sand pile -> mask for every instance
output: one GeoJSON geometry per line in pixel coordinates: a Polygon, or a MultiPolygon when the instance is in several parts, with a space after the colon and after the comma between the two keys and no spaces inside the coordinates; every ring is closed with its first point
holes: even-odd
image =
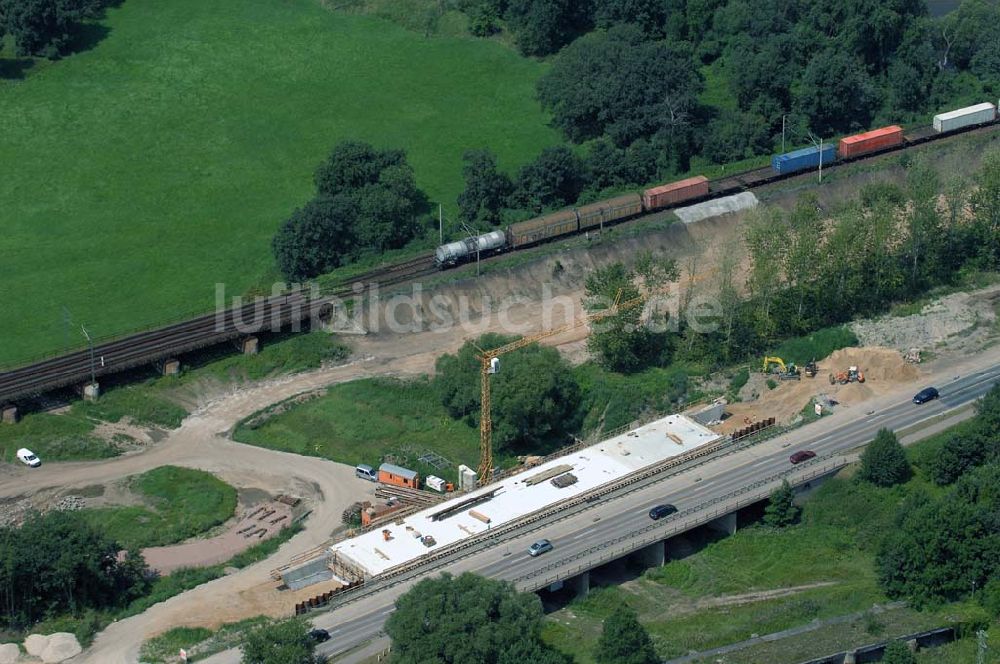
{"type": "MultiPolygon", "coordinates": [[[[754,391],[758,398],[727,406],[728,418],[716,429],[722,433],[729,433],[755,421],[775,417],[779,423],[786,424],[792,421],[818,396],[820,400],[831,399],[839,404],[834,408],[850,407],[861,403],[909,383],[917,387],[921,374],[918,367],[905,362],[900,352],[889,348],[847,348],[839,350],[818,362],[819,372],[813,380],[804,376],[798,381],[779,381],[773,390],[755,386],[754,391]],[[829,384],[829,374],[845,371],[851,366],[857,366],[865,376],[866,383],[829,384]]],[[[751,382],[756,386],[766,382],[768,376],[758,373],[751,376],[751,382]]]]}
{"type": "Polygon", "coordinates": [[[878,381],[886,381],[903,382],[915,380],[919,377],[919,371],[914,365],[906,363],[899,351],[888,348],[847,348],[836,351],[819,363],[821,370],[819,377],[828,377],[828,374],[847,370],[851,366],[858,366],[863,373],[867,382],[878,381]]]}

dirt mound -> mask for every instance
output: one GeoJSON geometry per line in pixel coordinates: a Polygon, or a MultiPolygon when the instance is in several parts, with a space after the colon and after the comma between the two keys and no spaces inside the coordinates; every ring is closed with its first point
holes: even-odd
{"type": "Polygon", "coordinates": [[[744,402],[731,404],[725,409],[729,416],[717,430],[723,433],[729,433],[750,423],[771,417],[783,424],[790,423],[815,399],[825,403],[836,402],[836,407],[850,407],[886,393],[903,384],[917,381],[921,375],[918,367],[905,362],[901,353],[893,349],[875,347],[871,348],[847,348],[836,351],[818,363],[820,373],[813,379],[803,377],[798,381],[777,381],[775,389],[768,389],[764,386],[769,377],[760,373],[752,374],[746,391],[740,392],[744,402]],[[865,376],[866,383],[829,384],[829,374],[845,371],[851,366],[857,366],[865,376]],[[746,399],[747,393],[757,398],[746,399]]]}
{"type": "Polygon", "coordinates": [[[912,381],[919,377],[919,371],[914,365],[906,363],[899,351],[888,348],[847,348],[836,351],[819,364],[821,368],[820,377],[826,374],[845,371],[851,366],[857,366],[864,374],[866,381],[892,381],[899,382],[912,381]]]}

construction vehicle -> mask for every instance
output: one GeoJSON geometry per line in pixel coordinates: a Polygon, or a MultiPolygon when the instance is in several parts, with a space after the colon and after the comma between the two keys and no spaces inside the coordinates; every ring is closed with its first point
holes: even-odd
{"type": "Polygon", "coordinates": [[[764,357],[763,368],[764,372],[770,374],[777,374],[780,380],[800,380],[801,376],[799,370],[794,363],[790,363],[786,364],[781,357],[764,357]]]}
{"type": "Polygon", "coordinates": [[[830,384],[838,383],[844,385],[852,382],[865,383],[865,378],[864,373],[856,366],[850,366],[847,371],[832,373],[829,376],[830,384]]]}
{"type": "Polygon", "coordinates": [[[818,373],[818,367],[816,363],[815,358],[806,363],[804,370],[805,375],[810,378],[814,378],[818,373]]]}

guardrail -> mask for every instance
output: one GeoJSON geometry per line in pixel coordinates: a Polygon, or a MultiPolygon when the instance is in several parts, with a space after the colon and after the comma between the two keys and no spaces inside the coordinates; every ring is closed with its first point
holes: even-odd
{"type": "MultiPolygon", "coordinates": [[[[484,532],[408,564],[390,570],[368,580],[363,584],[333,598],[329,608],[338,608],[356,601],[369,594],[390,588],[417,576],[431,572],[480,552],[512,532],[540,522],[554,523],[568,518],[593,504],[601,498],[613,493],[620,497],[643,488],[649,484],[665,480],[681,472],[686,472],[704,464],[743,450],[759,443],[759,439],[744,439],[736,443],[724,440],[714,445],[678,456],[610,484],[600,487],[493,529],[484,532]],[[672,470],[677,471],[661,477],[662,473],[672,470]]],[[[814,464],[822,458],[812,459],[810,464],[814,464]]]]}
{"type": "Polygon", "coordinates": [[[847,458],[842,457],[813,469],[799,477],[795,477],[800,468],[775,474],[746,486],[683,511],[665,521],[656,521],[640,529],[606,541],[515,578],[513,582],[522,590],[536,590],[619,558],[656,542],[664,540],[769,497],[775,483],[794,476],[794,484],[801,484],[840,469],[848,463],[847,458]],[[563,570],[538,582],[524,583],[535,579],[546,572],[558,569],[572,562],[603,551],[601,555],[569,570],[563,570]],[[611,548],[624,542],[629,542],[625,547],[611,548]],[[717,506],[708,513],[704,510],[717,506]]]}

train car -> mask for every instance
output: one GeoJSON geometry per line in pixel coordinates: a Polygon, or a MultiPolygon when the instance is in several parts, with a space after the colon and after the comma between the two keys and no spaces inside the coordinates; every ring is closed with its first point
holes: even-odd
{"type": "Polygon", "coordinates": [[[642,199],[639,194],[628,194],[611,199],[605,200],[582,206],[576,209],[579,221],[579,230],[585,230],[622,220],[640,214],[643,210],[642,199]]]}
{"type": "Polygon", "coordinates": [[[902,128],[894,125],[843,138],[838,145],[838,154],[842,160],[901,145],[904,139],[902,128]]]}
{"type": "Polygon", "coordinates": [[[991,103],[986,102],[976,105],[954,110],[949,112],[938,114],[933,117],[933,127],[936,132],[943,133],[969,126],[995,121],[998,108],[991,103]]]}
{"type": "Polygon", "coordinates": [[[710,181],[704,176],[697,176],[680,181],[657,186],[643,191],[642,196],[643,204],[646,210],[650,211],[709,194],[710,181]]]}
{"type": "Polygon", "coordinates": [[[477,252],[480,256],[491,255],[503,251],[507,245],[507,238],[505,232],[499,230],[439,246],[435,252],[435,262],[437,267],[441,268],[454,266],[464,261],[476,258],[477,252]]]}
{"type": "Polygon", "coordinates": [[[817,145],[778,155],[772,156],[772,170],[778,174],[785,174],[818,167],[820,163],[824,165],[834,162],[836,158],[836,145],[823,145],[822,152],[817,145]]]}
{"type": "Polygon", "coordinates": [[[579,220],[576,210],[570,209],[552,213],[513,224],[508,228],[507,239],[510,247],[514,249],[543,241],[547,239],[574,232],[579,229],[579,220]]]}

